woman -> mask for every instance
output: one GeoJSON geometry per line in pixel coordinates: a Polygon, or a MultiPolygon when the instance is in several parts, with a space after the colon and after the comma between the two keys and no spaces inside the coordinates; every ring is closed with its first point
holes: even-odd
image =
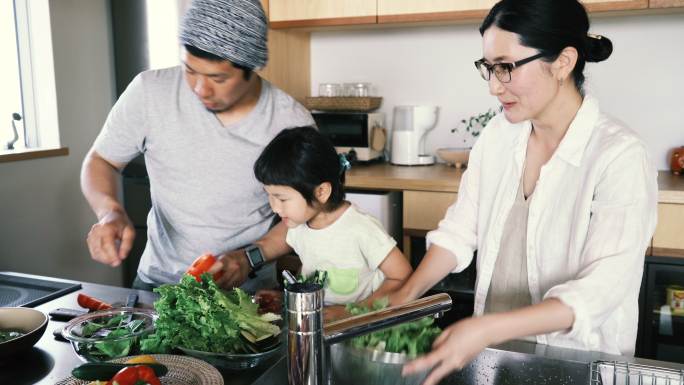
{"type": "Polygon", "coordinates": [[[461,368],[487,346],[523,337],[544,344],[625,355],[634,355],[638,315],[637,304],[645,251],[655,228],[657,187],[656,174],[641,140],[631,130],[602,113],[596,99],[583,92],[585,63],[606,60],[613,50],[609,39],[588,33],[589,21],[584,7],[575,0],[503,0],[494,6],[480,27],[483,43],[483,58],[474,63],[504,111],[490,122],[471,152],[468,169],[462,177],[457,201],[448,210],[438,228],[427,235],[428,251],[418,268],[401,289],[390,297],[393,305],[419,297],[451,271],[460,272],[471,263],[475,249],[478,253],[474,316],[451,325],[436,339],[431,353],[406,365],[405,374],[435,366],[424,384],[433,384],[451,371],[461,368]]]}

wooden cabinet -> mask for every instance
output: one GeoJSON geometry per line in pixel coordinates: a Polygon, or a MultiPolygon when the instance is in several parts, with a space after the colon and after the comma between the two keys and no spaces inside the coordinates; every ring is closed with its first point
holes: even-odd
{"type": "Polygon", "coordinates": [[[684,7],[684,0],[649,0],[649,8],[663,8],[680,7],[684,7]]]}
{"type": "Polygon", "coordinates": [[[580,0],[585,6],[588,12],[601,12],[608,11],[631,10],[645,9],[649,7],[648,0],[580,0]]]}
{"type": "Polygon", "coordinates": [[[658,224],[653,239],[653,249],[652,254],[655,256],[667,256],[684,257],[684,204],[659,203],[658,208],[658,224]]]}
{"type": "Polygon", "coordinates": [[[265,68],[259,71],[259,75],[266,79],[293,97],[301,103],[304,103],[305,99],[310,93],[310,33],[297,31],[283,30],[274,30],[270,29],[268,39],[269,60],[265,68]]]}
{"type": "Polygon", "coordinates": [[[272,28],[314,27],[342,25],[373,24],[377,23],[377,0],[372,0],[269,0],[269,21],[272,28]]]}
{"type": "MultiPolygon", "coordinates": [[[[269,57],[266,67],[259,71],[259,75],[290,95],[303,104],[310,91],[310,33],[301,31],[290,31],[269,29],[268,40],[268,47],[269,57]]],[[[261,0],[266,16],[270,19],[270,0],[261,0]]]]}
{"type": "Polygon", "coordinates": [[[405,255],[410,256],[410,236],[423,236],[429,231],[437,228],[439,222],[444,216],[447,210],[456,200],[457,194],[449,192],[415,191],[408,190],[403,191],[403,213],[402,217],[404,230],[403,233],[403,250],[405,255]]]}
{"type": "MultiPolygon", "coordinates": [[[[395,23],[457,22],[461,21],[478,22],[482,20],[491,8],[498,0],[333,0],[270,0],[268,5],[270,25],[273,29],[306,27],[311,28],[329,26],[369,25],[395,23]]],[[[597,12],[645,9],[649,7],[649,0],[582,0],[589,12],[597,12]]],[[[684,0],[650,0],[650,7],[673,7],[684,6],[684,0]]]]}
{"type": "Polygon", "coordinates": [[[406,0],[378,0],[378,23],[416,22],[429,21],[444,21],[457,20],[480,19],[484,18],[489,10],[498,0],[426,0],[422,1],[406,0]]]}

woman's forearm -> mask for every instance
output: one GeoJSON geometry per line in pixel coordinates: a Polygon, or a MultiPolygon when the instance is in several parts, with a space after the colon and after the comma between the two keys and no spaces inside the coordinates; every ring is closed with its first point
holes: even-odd
{"type": "Polygon", "coordinates": [[[488,345],[493,345],[505,342],[514,339],[560,331],[569,330],[572,326],[574,322],[574,313],[572,309],[557,299],[553,298],[549,298],[537,304],[506,312],[489,314],[482,316],[482,321],[489,324],[488,333],[491,339],[488,345]]]}
{"type": "Polygon", "coordinates": [[[431,245],[423,259],[415,271],[409,278],[403,286],[390,297],[390,304],[396,305],[408,302],[420,297],[452,271],[457,265],[457,261],[453,254],[447,250],[439,246],[431,245]]]}

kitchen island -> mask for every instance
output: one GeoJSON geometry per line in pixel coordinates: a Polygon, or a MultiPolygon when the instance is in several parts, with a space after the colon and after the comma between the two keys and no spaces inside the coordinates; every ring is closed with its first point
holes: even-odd
{"type": "MultiPolygon", "coordinates": [[[[45,333],[32,349],[17,354],[0,360],[0,384],[5,385],[44,384],[52,385],[70,376],[72,369],[83,363],[75,353],[70,343],[58,340],[52,335],[53,330],[63,327],[67,323],[53,320],[49,320],[45,333]]],[[[83,282],[81,289],[44,303],[35,307],[46,314],[55,309],[62,308],[81,309],[77,303],[77,297],[79,293],[84,293],[110,303],[122,303],[130,293],[137,293],[139,307],[151,308],[153,303],[158,297],[157,293],[83,282]]],[[[219,369],[224,379],[226,385],[247,385],[252,383],[269,367],[266,363],[264,367],[252,370],[230,371],[219,369]]],[[[28,277],[33,277],[42,279],[55,280],[54,278],[26,275],[28,277]]],[[[58,281],[78,283],[73,281],[59,280],[58,281]]]]}
{"type": "MultiPolygon", "coordinates": [[[[670,385],[684,385],[684,365],[629,357],[625,357],[540,345],[534,343],[513,341],[496,347],[488,348],[461,372],[451,374],[441,383],[446,385],[463,384],[519,384],[523,383],[538,384],[598,384],[598,373],[609,376],[617,373],[617,384],[623,384],[627,370],[631,375],[632,383],[656,384],[661,382],[649,382],[655,373],[659,376],[673,376],[670,385]],[[642,372],[644,382],[633,382],[642,372]],[[651,372],[649,366],[662,368],[657,372],[651,372]]],[[[82,363],[69,343],[56,340],[51,331],[66,325],[62,322],[50,320],[46,332],[33,348],[0,361],[0,384],[53,384],[70,376],[71,370],[82,363]]],[[[139,307],[150,307],[158,296],[154,293],[91,283],[81,283],[81,289],[35,307],[47,314],[55,308],[78,308],[77,293],[84,293],[111,303],[122,302],[131,293],[139,294],[139,307]]],[[[284,358],[277,357],[270,362],[257,369],[234,371],[220,370],[226,385],[272,385],[287,384],[287,372],[284,358]]],[[[52,278],[33,276],[37,278],[48,279],[52,278]]],[[[395,366],[392,371],[399,370],[395,366]]]]}

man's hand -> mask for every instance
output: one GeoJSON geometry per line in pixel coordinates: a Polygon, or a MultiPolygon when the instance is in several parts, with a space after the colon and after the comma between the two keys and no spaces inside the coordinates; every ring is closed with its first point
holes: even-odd
{"type": "Polygon", "coordinates": [[[132,247],[135,236],[135,232],[134,227],[127,215],[123,210],[112,210],[105,215],[95,224],[91,228],[87,236],[87,245],[92,258],[101,263],[116,267],[126,258],[132,247]]]}
{"type": "Polygon", "coordinates": [[[220,287],[228,289],[242,285],[247,280],[251,267],[247,259],[244,248],[238,250],[234,250],[220,256],[218,261],[207,271],[212,274],[213,274],[223,269],[223,274],[216,282],[220,287]]]}

